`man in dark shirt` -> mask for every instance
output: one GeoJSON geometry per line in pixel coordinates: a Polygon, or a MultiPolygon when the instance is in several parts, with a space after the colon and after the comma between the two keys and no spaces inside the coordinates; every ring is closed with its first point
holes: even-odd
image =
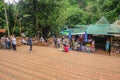
{"type": "Polygon", "coordinates": [[[30,47],[30,49],[28,50],[32,51],[32,38],[30,36],[28,40],[28,44],[30,47]]]}

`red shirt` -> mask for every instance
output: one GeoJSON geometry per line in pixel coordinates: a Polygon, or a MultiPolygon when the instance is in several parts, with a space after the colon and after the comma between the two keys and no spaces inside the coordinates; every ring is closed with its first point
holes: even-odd
{"type": "Polygon", "coordinates": [[[65,52],[69,52],[69,47],[67,46],[65,46],[64,49],[65,52]]]}

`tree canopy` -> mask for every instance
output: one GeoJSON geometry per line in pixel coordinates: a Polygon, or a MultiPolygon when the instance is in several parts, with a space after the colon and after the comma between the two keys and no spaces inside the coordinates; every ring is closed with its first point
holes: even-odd
{"type": "Polygon", "coordinates": [[[59,34],[59,32],[65,27],[63,26],[73,27],[76,25],[84,25],[93,24],[97,22],[100,18],[100,17],[105,16],[110,23],[112,23],[117,19],[118,19],[120,11],[120,1],[118,0],[20,0],[18,3],[14,4],[7,4],[2,0],[0,2],[0,28],[6,28],[6,22],[4,10],[4,3],[6,6],[7,14],[10,31],[11,35],[12,34],[20,35],[21,32],[25,32],[25,34],[29,36],[29,35],[33,36],[35,35],[39,36],[38,35],[46,37],[49,37],[55,34],[59,34]]]}

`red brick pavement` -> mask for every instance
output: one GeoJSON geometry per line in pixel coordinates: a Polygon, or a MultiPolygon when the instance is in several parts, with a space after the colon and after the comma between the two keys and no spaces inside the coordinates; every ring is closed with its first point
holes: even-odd
{"type": "Polygon", "coordinates": [[[28,49],[30,47],[26,46],[20,46],[22,47],[18,47],[17,51],[0,50],[0,80],[120,80],[120,57],[110,56],[94,54],[83,53],[79,52],[73,52],[65,53],[56,49],[52,48],[42,47],[38,47],[34,46],[32,52],[29,52],[28,49]]]}

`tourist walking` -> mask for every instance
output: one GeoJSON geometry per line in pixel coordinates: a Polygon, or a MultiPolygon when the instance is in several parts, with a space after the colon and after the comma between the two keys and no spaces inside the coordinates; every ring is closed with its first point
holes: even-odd
{"type": "Polygon", "coordinates": [[[30,36],[28,40],[28,45],[30,46],[29,50],[32,51],[32,38],[30,36]]]}

